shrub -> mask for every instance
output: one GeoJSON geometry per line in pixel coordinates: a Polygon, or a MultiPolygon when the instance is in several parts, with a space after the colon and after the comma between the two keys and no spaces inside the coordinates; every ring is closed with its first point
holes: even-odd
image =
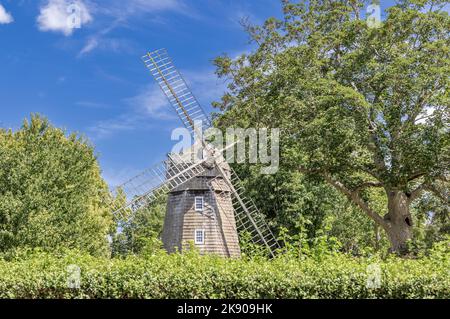
{"type": "Polygon", "coordinates": [[[409,260],[391,257],[384,261],[377,258],[356,258],[341,254],[326,255],[319,259],[311,257],[297,258],[287,255],[270,260],[262,258],[227,259],[211,256],[200,256],[194,251],[183,254],[168,255],[161,251],[143,256],[128,256],[124,258],[98,258],[74,251],[50,254],[46,252],[34,251],[26,251],[14,256],[0,257],[0,298],[446,298],[450,297],[449,258],[448,246],[437,249],[436,256],[432,255],[421,259],[409,260]],[[71,289],[68,285],[68,265],[77,265],[81,271],[80,289],[71,289]],[[368,287],[368,265],[379,265],[381,277],[380,287],[368,287]]]}

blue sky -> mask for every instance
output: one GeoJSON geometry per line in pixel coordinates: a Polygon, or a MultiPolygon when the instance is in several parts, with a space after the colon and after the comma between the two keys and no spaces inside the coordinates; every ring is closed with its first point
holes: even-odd
{"type": "MultiPolygon", "coordinates": [[[[54,125],[86,135],[95,146],[105,179],[112,185],[116,185],[149,166],[162,160],[176,142],[171,141],[171,131],[180,124],[140,59],[148,50],[166,47],[204,108],[210,111],[210,101],[218,100],[225,89],[225,84],[214,76],[212,61],[216,56],[226,53],[233,57],[252,49],[247,36],[239,24],[241,17],[248,17],[254,23],[261,23],[268,17],[281,15],[281,6],[279,0],[126,0],[0,0],[0,126],[15,129],[32,113],[40,113],[48,117],[54,125]],[[81,9],[81,29],[67,29],[67,5],[76,1],[81,9]]],[[[390,6],[391,1],[382,1],[382,7],[390,6]]]]}

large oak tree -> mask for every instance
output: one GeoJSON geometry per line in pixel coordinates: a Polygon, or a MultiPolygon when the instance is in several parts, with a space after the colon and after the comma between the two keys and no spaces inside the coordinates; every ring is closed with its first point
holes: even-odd
{"type": "Polygon", "coordinates": [[[284,20],[269,19],[261,27],[243,23],[257,46],[255,51],[235,59],[225,56],[216,59],[217,74],[230,80],[228,92],[216,106],[226,111],[219,121],[220,126],[235,125],[277,127],[282,128],[282,165],[309,175],[320,177],[344,195],[386,232],[394,252],[402,252],[411,238],[414,221],[410,212],[411,203],[425,192],[432,192],[448,209],[449,147],[449,39],[450,21],[448,13],[440,9],[447,1],[433,0],[416,0],[402,1],[387,10],[384,20],[378,28],[373,28],[360,16],[369,3],[359,0],[330,1],[326,0],[311,0],[298,3],[283,1],[284,20]],[[368,195],[373,187],[384,190],[387,204],[384,211],[375,208],[371,203],[368,195]]]}

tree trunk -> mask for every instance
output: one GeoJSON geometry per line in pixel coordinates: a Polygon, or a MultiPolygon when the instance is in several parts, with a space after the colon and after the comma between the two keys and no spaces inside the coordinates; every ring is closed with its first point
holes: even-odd
{"type": "Polygon", "coordinates": [[[379,225],[375,223],[374,226],[375,240],[374,244],[375,250],[376,251],[378,252],[380,249],[380,242],[381,238],[380,229],[379,225]]]}
{"type": "Polygon", "coordinates": [[[395,190],[395,191],[388,191],[388,214],[386,214],[384,218],[387,223],[386,231],[391,244],[391,251],[396,253],[403,254],[406,252],[407,246],[407,241],[412,238],[412,229],[413,225],[409,207],[409,200],[407,196],[404,192],[395,190]]]}

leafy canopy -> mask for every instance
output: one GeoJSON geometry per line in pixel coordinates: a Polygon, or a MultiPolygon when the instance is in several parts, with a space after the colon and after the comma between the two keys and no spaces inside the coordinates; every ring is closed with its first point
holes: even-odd
{"type": "Polygon", "coordinates": [[[51,126],[48,120],[37,115],[33,115],[30,122],[25,121],[21,129],[15,132],[0,130],[0,252],[19,247],[39,247],[49,250],[59,247],[76,248],[98,255],[106,254],[110,251],[107,238],[111,225],[110,211],[107,205],[108,187],[101,177],[99,167],[92,147],[83,139],[74,134],[66,135],[64,131],[51,126]]]}
{"type": "Polygon", "coordinates": [[[408,199],[408,204],[428,191],[445,205],[448,215],[448,164],[450,160],[450,146],[449,121],[450,117],[448,88],[450,71],[449,40],[450,19],[448,13],[440,10],[447,1],[435,0],[416,0],[402,1],[387,10],[387,16],[379,28],[372,28],[359,16],[369,2],[358,0],[332,1],[312,0],[295,3],[283,0],[284,20],[268,19],[262,26],[244,25],[257,46],[256,51],[233,59],[225,55],[215,60],[218,75],[229,80],[229,90],[215,106],[227,112],[216,120],[219,126],[256,126],[282,128],[281,163],[287,170],[319,176],[344,194],[377,223],[389,229],[382,216],[383,212],[371,202],[369,188],[382,187],[387,193],[402,192],[408,199]]]}

